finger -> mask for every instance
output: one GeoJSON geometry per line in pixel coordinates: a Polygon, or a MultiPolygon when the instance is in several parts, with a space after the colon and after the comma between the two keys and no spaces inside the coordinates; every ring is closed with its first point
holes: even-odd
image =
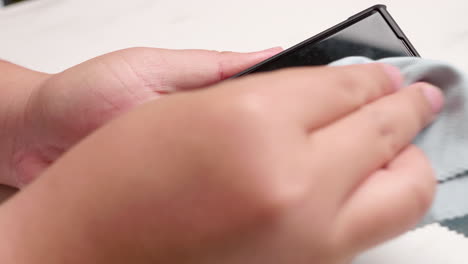
{"type": "Polygon", "coordinates": [[[389,96],[383,98],[363,107],[357,111],[311,135],[311,142],[313,149],[322,150],[312,154],[312,159],[317,160],[321,167],[331,172],[329,176],[321,178],[323,185],[339,188],[338,192],[343,194],[342,198],[346,197],[362,180],[366,176],[385,165],[389,161],[393,159],[399,152],[411,142],[414,138],[433,118],[436,112],[440,111],[444,99],[439,89],[428,84],[418,83],[389,96]],[[323,149],[327,149],[330,153],[324,153],[323,149]],[[333,159],[323,157],[333,157],[333,159]],[[341,184],[336,185],[337,181],[341,184]]]}
{"type": "Polygon", "coordinates": [[[121,55],[125,57],[134,70],[144,82],[149,84],[161,91],[171,92],[179,90],[193,89],[207,86],[223,80],[264,60],[282,51],[282,47],[277,47],[261,51],[248,53],[224,52],[201,50],[173,50],[150,48],[138,48],[138,52],[145,53],[141,56],[134,56],[135,49],[123,50],[121,55]],[[142,56],[145,60],[141,61],[142,56]]]}
{"type": "Polygon", "coordinates": [[[430,206],[434,195],[436,182],[433,172],[428,161],[422,152],[415,146],[409,146],[384,169],[375,172],[362,183],[344,204],[337,217],[335,228],[337,241],[342,244],[344,248],[351,248],[356,252],[369,248],[394,237],[413,227],[424,215],[430,206]]]}
{"type": "Polygon", "coordinates": [[[252,98],[262,99],[262,103],[266,103],[268,108],[275,109],[275,113],[280,114],[289,120],[294,119],[308,131],[327,124],[350,112],[354,111],[363,105],[383,96],[396,91],[403,81],[399,69],[382,64],[367,64],[359,65],[335,67],[307,67],[282,70],[272,73],[263,73],[241,78],[232,82],[242,82],[242,85],[236,85],[236,91],[242,90],[239,87],[249,90],[252,98]]]}

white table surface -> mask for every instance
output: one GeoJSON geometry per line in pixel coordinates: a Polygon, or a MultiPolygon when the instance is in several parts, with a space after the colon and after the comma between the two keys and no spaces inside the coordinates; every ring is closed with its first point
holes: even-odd
{"type": "MultiPolygon", "coordinates": [[[[341,1],[335,0],[322,1],[310,0],[239,0],[233,1],[211,0],[49,0],[37,0],[0,9],[0,58],[8,60],[38,70],[49,72],[57,72],[95,56],[118,49],[135,46],[148,46],[170,48],[197,48],[221,50],[248,51],[277,46],[288,47],[321,31],[376,3],[368,0],[341,1]]],[[[426,0],[381,0],[419,51],[424,57],[449,61],[468,71],[468,0],[458,0],[430,1],[426,0]]],[[[364,254],[356,260],[355,264],[399,264],[420,263],[443,264],[468,263],[468,239],[437,225],[433,225],[412,232],[364,254]]]]}

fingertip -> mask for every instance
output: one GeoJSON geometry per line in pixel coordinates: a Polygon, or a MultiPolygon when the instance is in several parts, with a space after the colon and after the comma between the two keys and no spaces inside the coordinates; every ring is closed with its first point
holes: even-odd
{"type": "Polygon", "coordinates": [[[439,113],[442,109],[444,104],[444,97],[442,92],[441,89],[428,83],[418,83],[425,97],[429,103],[433,112],[435,113],[439,113]]]}

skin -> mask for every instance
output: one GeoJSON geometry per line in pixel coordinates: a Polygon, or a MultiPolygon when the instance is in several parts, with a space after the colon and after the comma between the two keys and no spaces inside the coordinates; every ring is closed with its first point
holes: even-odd
{"type": "Polygon", "coordinates": [[[149,48],[132,48],[111,53],[92,59],[58,74],[47,74],[34,71],[6,62],[0,61],[0,70],[4,73],[0,82],[3,94],[0,99],[0,122],[2,129],[0,156],[0,184],[21,188],[29,183],[66,151],[83,138],[113,118],[149,100],[155,100],[165,94],[204,87],[220,81],[281,51],[281,48],[274,48],[259,52],[247,53],[222,52],[199,50],[182,50],[178,51],[149,48]],[[192,61],[203,62],[196,64],[192,61]]]}
{"type": "MultiPolygon", "coordinates": [[[[160,87],[179,87],[185,92],[175,93],[128,108],[112,116],[112,120],[90,134],[85,125],[88,135],[69,150],[44,170],[36,180],[0,208],[0,256],[9,263],[206,263],[346,263],[360,252],[398,235],[412,227],[427,210],[433,197],[435,182],[430,165],[425,157],[411,142],[415,135],[429,123],[441,109],[443,97],[438,89],[423,83],[401,88],[401,77],[396,69],[378,64],[338,67],[318,67],[282,70],[223,82],[195,91],[192,87],[204,87],[236,72],[238,69],[219,71],[219,62],[210,76],[206,71],[185,72],[182,63],[173,55],[179,70],[159,78],[160,87]],[[195,86],[187,85],[188,79],[179,76],[204,75],[195,86]]],[[[43,117],[52,116],[49,126],[61,129],[67,111],[33,111],[43,117]]],[[[55,88],[41,90],[30,102],[33,110],[35,102],[69,94],[52,92],[55,88]]],[[[74,103],[56,105],[54,100],[41,108],[82,106],[74,103]]],[[[67,79],[58,86],[66,89],[67,79]]]]}

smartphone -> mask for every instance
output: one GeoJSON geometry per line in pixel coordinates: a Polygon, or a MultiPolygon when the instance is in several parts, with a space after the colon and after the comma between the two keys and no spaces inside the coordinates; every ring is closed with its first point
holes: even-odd
{"type": "Polygon", "coordinates": [[[332,62],[348,56],[363,56],[376,60],[387,57],[420,56],[408,39],[387,10],[385,5],[376,5],[351,17],[347,20],[284,51],[232,77],[235,78],[251,73],[269,71],[287,67],[327,65],[332,62]]]}

